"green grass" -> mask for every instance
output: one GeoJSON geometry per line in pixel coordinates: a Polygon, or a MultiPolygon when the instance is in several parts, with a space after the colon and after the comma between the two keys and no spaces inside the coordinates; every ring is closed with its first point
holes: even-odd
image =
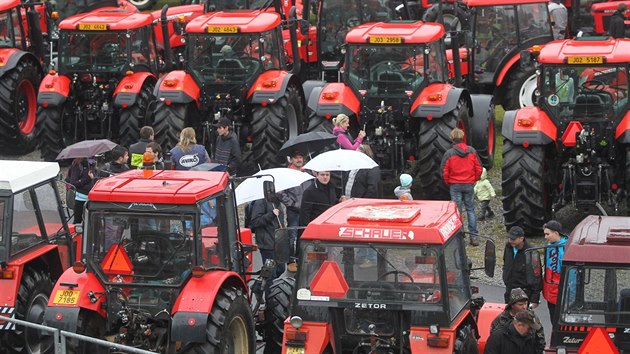
{"type": "Polygon", "coordinates": [[[497,106],[495,110],[495,115],[496,119],[495,126],[495,152],[494,157],[493,170],[501,170],[502,158],[502,153],[503,139],[501,133],[501,129],[503,121],[503,117],[505,112],[502,106],[497,106]]]}

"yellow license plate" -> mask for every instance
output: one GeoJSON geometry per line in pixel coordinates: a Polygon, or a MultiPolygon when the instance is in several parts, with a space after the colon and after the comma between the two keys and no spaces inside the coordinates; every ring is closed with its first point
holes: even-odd
{"type": "Polygon", "coordinates": [[[80,292],[79,290],[57,290],[55,297],[53,301],[54,304],[73,305],[77,305],[80,292]]]}
{"type": "Polygon", "coordinates": [[[402,43],[402,39],[401,37],[391,36],[373,36],[369,38],[369,42],[373,44],[398,44],[402,43]]]}
{"type": "Polygon", "coordinates": [[[603,64],[603,56],[577,56],[575,57],[568,57],[567,61],[569,65],[570,64],[603,64]]]}
{"type": "Polygon", "coordinates": [[[305,353],[305,349],[303,348],[288,347],[287,350],[286,354],[303,354],[305,353]]]}
{"type": "Polygon", "coordinates": [[[79,30],[96,31],[103,31],[107,30],[107,24],[87,23],[89,24],[79,24],[78,27],[79,30]]]}
{"type": "Polygon", "coordinates": [[[207,32],[210,33],[237,33],[238,31],[238,27],[236,26],[208,26],[207,28],[207,32]]]}

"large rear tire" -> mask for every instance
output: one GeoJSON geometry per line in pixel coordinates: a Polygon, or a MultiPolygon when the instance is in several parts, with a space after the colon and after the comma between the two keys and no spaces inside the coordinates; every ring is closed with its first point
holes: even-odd
{"type": "Polygon", "coordinates": [[[40,81],[39,71],[35,64],[27,60],[23,60],[18,63],[14,69],[10,70],[4,75],[0,81],[0,147],[5,151],[17,153],[27,153],[32,151],[36,147],[37,91],[40,81]]]}
{"type": "MultiPolygon", "coordinates": [[[[16,305],[14,310],[15,318],[39,324],[43,324],[44,315],[53,286],[50,275],[46,272],[29,267],[26,267],[18,291],[16,305]]],[[[53,348],[52,336],[42,336],[42,332],[38,330],[17,325],[13,330],[7,330],[2,332],[2,338],[1,347],[6,349],[8,353],[41,354],[53,348]]]]}
{"type": "Polygon", "coordinates": [[[527,106],[534,106],[534,102],[535,92],[537,84],[537,80],[534,66],[531,65],[524,67],[517,64],[517,67],[513,69],[515,70],[509,78],[506,95],[504,101],[504,108],[506,111],[513,110],[527,106]]]}
{"type": "Polygon", "coordinates": [[[480,115],[476,113],[471,122],[471,144],[476,150],[482,166],[489,170],[493,167],[495,150],[495,142],[496,138],[495,133],[495,125],[496,121],[495,116],[495,107],[492,103],[488,108],[489,111],[484,115],[480,115]]]}
{"type": "Polygon", "coordinates": [[[152,93],[155,84],[150,81],[144,83],[139,93],[137,102],[133,106],[120,111],[119,120],[119,140],[121,145],[127,147],[137,142],[140,138],[139,132],[141,127],[150,123],[154,108],[154,97],[152,93]]]}
{"type": "Polygon", "coordinates": [[[450,135],[451,131],[457,127],[463,130],[468,135],[470,132],[470,120],[468,104],[461,98],[455,109],[442,117],[431,120],[425,119],[421,121],[420,130],[418,156],[420,157],[417,163],[417,172],[416,176],[419,181],[420,188],[419,193],[423,199],[427,199],[450,200],[450,193],[443,180],[440,169],[442,158],[447,150],[452,146],[450,135]]]}
{"type": "Polygon", "coordinates": [[[527,235],[540,235],[544,222],[551,218],[551,203],[550,188],[545,182],[546,166],[544,146],[531,146],[527,148],[515,145],[510,140],[505,140],[503,147],[502,182],[503,200],[502,198],[506,228],[508,229],[513,226],[521,226],[527,235]]]}
{"type": "Polygon", "coordinates": [[[271,284],[267,298],[267,305],[265,318],[267,322],[265,326],[265,348],[264,353],[272,354],[281,352],[284,328],[284,320],[288,317],[290,309],[290,302],[295,284],[295,279],[291,277],[282,277],[274,280],[271,284]]]}
{"type": "Polygon", "coordinates": [[[157,0],[129,0],[129,2],[135,6],[139,11],[146,11],[151,10],[154,6],[157,0]]]}
{"type": "Polygon", "coordinates": [[[37,138],[42,157],[47,161],[55,161],[58,154],[63,148],[76,142],[74,135],[74,126],[73,117],[63,105],[59,107],[43,108],[40,107],[37,113],[37,138]]]}
{"type": "Polygon", "coordinates": [[[194,103],[184,104],[179,104],[173,103],[168,105],[163,102],[159,102],[156,107],[153,126],[155,131],[155,139],[162,147],[164,151],[168,151],[177,145],[181,131],[190,123],[191,115],[195,108],[194,103]]]}
{"type": "MultiPolygon", "coordinates": [[[[105,320],[99,315],[97,313],[86,310],[81,310],[79,313],[79,317],[77,323],[77,332],[75,333],[98,339],[104,339],[105,320]]],[[[80,341],[76,339],[69,339],[67,343],[67,350],[68,354],[102,354],[107,353],[110,351],[104,347],[84,341],[80,341]]]]}
{"type": "Polygon", "coordinates": [[[279,167],[286,165],[286,160],[284,156],[279,156],[278,152],[284,143],[289,139],[295,137],[303,131],[303,105],[298,88],[294,86],[288,86],[285,95],[272,104],[266,106],[258,105],[253,108],[252,117],[252,148],[254,160],[263,168],[279,167]]]}

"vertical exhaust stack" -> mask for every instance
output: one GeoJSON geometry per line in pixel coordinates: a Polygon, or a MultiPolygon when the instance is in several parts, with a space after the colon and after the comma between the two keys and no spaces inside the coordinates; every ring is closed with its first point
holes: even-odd
{"type": "Polygon", "coordinates": [[[168,20],[167,18],[168,4],[165,4],[162,8],[161,12],[161,16],[160,18],[161,24],[160,24],[162,32],[164,43],[164,59],[165,63],[164,70],[166,72],[172,71],[173,63],[172,53],[170,45],[170,39],[168,31],[168,20]]]}
{"type": "Polygon", "coordinates": [[[299,55],[299,49],[297,43],[297,26],[296,9],[294,5],[290,11],[288,20],[292,52],[293,60],[293,66],[290,72],[295,75],[299,75],[301,68],[301,59],[299,55]]]}

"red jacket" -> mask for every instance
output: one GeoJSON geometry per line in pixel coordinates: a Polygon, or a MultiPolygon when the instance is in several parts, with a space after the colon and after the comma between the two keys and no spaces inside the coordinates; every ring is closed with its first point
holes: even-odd
{"type": "Polygon", "coordinates": [[[468,146],[464,143],[458,143],[448,150],[443,157],[441,165],[441,169],[444,181],[447,186],[454,184],[473,184],[480,179],[482,172],[482,167],[478,158],[476,151],[473,147],[468,146]]]}

